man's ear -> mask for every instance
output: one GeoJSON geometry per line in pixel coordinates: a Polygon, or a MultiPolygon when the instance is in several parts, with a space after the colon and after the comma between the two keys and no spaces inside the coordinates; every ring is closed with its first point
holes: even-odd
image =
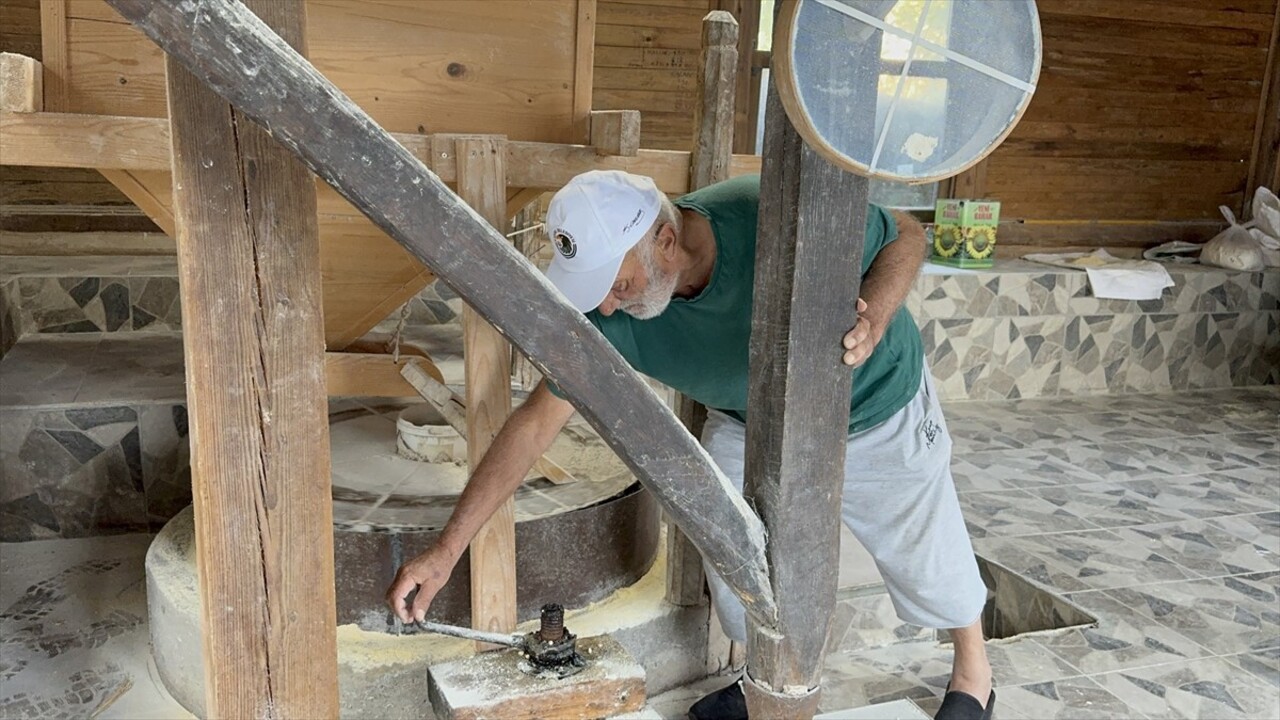
{"type": "Polygon", "coordinates": [[[677,241],[674,225],[668,222],[663,224],[659,229],[656,238],[659,251],[669,260],[674,258],[677,241]]]}

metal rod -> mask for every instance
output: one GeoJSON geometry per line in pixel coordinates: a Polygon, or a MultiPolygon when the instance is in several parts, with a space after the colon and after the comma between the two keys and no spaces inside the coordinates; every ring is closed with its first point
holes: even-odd
{"type": "Polygon", "coordinates": [[[513,647],[522,647],[524,643],[522,636],[499,633],[493,633],[437,623],[424,621],[420,621],[415,624],[424,631],[467,639],[513,647]]]}

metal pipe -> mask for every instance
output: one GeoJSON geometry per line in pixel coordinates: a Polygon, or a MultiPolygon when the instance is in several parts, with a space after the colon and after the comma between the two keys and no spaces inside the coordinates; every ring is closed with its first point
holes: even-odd
{"type": "Polygon", "coordinates": [[[524,640],[522,636],[499,633],[493,633],[432,622],[420,621],[415,624],[424,631],[483,642],[519,648],[524,646],[524,640]]]}

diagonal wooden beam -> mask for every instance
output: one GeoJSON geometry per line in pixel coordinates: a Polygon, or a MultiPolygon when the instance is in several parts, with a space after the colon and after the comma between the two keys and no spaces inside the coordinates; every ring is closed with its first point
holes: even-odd
{"type": "Polygon", "coordinates": [[[108,0],[109,4],[240,111],[268,132],[459,293],[570,397],[577,408],[650,491],[737,594],[756,623],[771,627],[777,614],[765,558],[763,525],[695,440],[596,329],[499,233],[448,189],[442,181],[243,5],[233,0],[186,1],[108,0]]]}

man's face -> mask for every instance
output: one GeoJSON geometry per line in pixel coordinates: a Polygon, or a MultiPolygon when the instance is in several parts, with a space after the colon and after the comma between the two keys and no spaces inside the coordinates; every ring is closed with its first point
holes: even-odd
{"type": "Polygon", "coordinates": [[[678,280],[675,270],[664,267],[661,259],[655,249],[652,237],[647,237],[628,253],[611,290],[599,307],[601,314],[608,316],[618,309],[640,320],[650,319],[661,314],[669,304],[678,280]]]}

